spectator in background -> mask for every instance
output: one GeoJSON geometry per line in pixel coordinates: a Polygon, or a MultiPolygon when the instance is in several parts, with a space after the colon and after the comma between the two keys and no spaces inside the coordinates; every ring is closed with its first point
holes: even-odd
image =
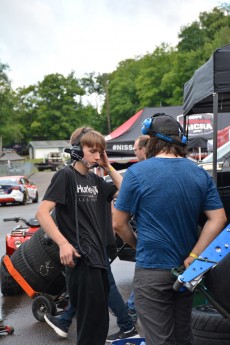
{"type": "Polygon", "coordinates": [[[139,161],[145,160],[146,158],[146,151],[147,145],[149,141],[149,136],[147,135],[141,135],[135,140],[134,145],[134,153],[139,161]]]}
{"type": "MultiPolygon", "coordinates": [[[[149,135],[141,135],[135,140],[134,145],[134,153],[139,161],[142,161],[146,159],[146,151],[148,143],[150,138],[149,135]]],[[[134,300],[134,293],[132,289],[129,299],[126,303],[128,310],[129,315],[131,316],[134,322],[137,322],[138,317],[137,316],[134,300]]]]}

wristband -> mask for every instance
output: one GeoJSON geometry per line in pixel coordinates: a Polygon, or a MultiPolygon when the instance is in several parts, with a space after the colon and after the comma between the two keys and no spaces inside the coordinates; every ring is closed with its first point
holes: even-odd
{"type": "Polygon", "coordinates": [[[193,257],[195,259],[199,258],[198,257],[198,255],[194,254],[196,253],[190,252],[189,256],[193,257]]]}
{"type": "Polygon", "coordinates": [[[116,170],[111,166],[108,168],[106,168],[102,166],[102,167],[106,172],[109,176],[110,175],[112,171],[116,170]]]}
{"type": "Polygon", "coordinates": [[[110,166],[108,170],[111,172],[115,170],[113,166],[110,166]]]}

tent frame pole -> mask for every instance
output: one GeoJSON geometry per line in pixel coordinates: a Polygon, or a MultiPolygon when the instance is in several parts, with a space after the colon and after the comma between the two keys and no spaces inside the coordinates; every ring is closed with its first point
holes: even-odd
{"type": "Polygon", "coordinates": [[[213,170],[213,175],[212,173],[213,180],[217,186],[217,140],[218,122],[218,117],[217,119],[218,113],[218,93],[213,93],[213,170]]]}

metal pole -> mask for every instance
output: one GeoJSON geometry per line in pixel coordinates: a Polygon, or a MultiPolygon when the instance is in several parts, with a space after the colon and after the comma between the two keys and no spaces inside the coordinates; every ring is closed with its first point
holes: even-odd
{"type": "Polygon", "coordinates": [[[217,187],[217,141],[218,123],[218,117],[217,119],[218,113],[218,93],[213,93],[213,176],[213,180],[217,187]]]}
{"type": "Polygon", "coordinates": [[[106,108],[107,124],[108,129],[108,133],[112,132],[111,131],[111,126],[110,109],[109,92],[109,80],[106,80],[105,83],[105,92],[106,100],[105,98],[106,108]]]}

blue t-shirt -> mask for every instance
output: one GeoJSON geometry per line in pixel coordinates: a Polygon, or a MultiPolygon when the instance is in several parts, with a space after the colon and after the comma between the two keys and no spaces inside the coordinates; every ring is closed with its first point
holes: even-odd
{"type": "Polygon", "coordinates": [[[162,158],[154,157],[133,165],[126,171],[118,197],[115,206],[119,210],[134,214],[137,222],[137,231],[136,266],[146,268],[172,269],[183,264],[184,259],[188,256],[198,239],[198,220],[202,211],[218,209],[223,207],[219,194],[211,178],[205,170],[186,158],[162,158]]]}

